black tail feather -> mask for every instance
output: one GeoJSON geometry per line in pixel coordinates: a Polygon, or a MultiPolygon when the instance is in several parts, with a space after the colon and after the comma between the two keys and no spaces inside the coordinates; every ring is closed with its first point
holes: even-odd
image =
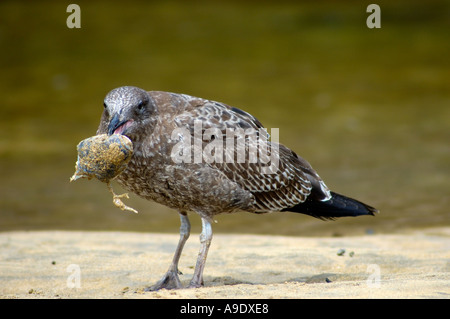
{"type": "Polygon", "coordinates": [[[321,219],[331,219],[350,216],[354,217],[362,215],[373,215],[379,211],[372,207],[354,199],[332,192],[331,191],[332,198],[326,201],[320,201],[308,198],[306,201],[293,207],[284,209],[284,211],[306,214],[321,219]]]}

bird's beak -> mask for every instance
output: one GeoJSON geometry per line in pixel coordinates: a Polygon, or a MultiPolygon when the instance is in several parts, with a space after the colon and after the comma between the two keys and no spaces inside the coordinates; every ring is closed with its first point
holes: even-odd
{"type": "Polygon", "coordinates": [[[119,115],[119,114],[116,113],[112,118],[108,126],[108,135],[110,135],[114,134],[116,130],[127,122],[127,120],[122,120],[119,115]]]}

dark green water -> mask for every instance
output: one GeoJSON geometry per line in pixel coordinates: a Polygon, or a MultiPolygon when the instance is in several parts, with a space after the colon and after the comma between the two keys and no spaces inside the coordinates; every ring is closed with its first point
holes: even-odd
{"type": "MultiPolygon", "coordinates": [[[[412,228],[450,225],[449,205],[450,171],[450,1],[377,1],[381,8],[381,29],[369,29],[366,25],[366,5],[358,1],[282,2],[233,1],[214,4],[210,2],[77,1],[81,8],[81,29],[69,29],[66,25],[68,3],[46,1],[1,1],[0,6],[0,94],[2,98],[0,116],[0,230],[68,229],[178,232],[178,213],[133,196],[127,203],[141,212],[137,215],[121,211],[113,206],[110,194],[100,182],[86,180],[69,183],[75,164],[77,143],[96,132],[105,93],[118,86],[135,85],[150,90],[174,91],[217,100],[250,111],[268,127],[280,129],[280,140],[309,161],[333,190],[359,199],[380,209],[379,216],[326,222],[297,214],[283,213],[264,215],[236,214],[217,217],[216,232],[303,235],[361,234],[370,229],[375,232],[391,232],[412,228]]],[[[192,216],[194,231],[200,230],[198,217],[192,216]]]]}

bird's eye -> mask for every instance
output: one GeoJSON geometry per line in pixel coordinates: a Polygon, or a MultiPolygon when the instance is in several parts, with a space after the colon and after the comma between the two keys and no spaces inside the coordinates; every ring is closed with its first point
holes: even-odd
{"type": "Polygon", "coordinates": [[[144,108],[145,103],[143,101],[139,101],[138,105],[137,106],[138,110],[142,111],[144,108]]]}
{"type": "Polygon", "coordinates": [[[104,108],[107,108],[106,102],[103,103],[104,108]]]}

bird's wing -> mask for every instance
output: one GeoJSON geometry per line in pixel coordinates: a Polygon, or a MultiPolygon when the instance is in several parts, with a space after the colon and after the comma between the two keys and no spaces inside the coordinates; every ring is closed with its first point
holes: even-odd
{"type": "Polygon", "coordinates": [[[236,108],[217,102],[205,100],[199,104],[197,99],[196,107],[188,108],[174,118],[174,123],[179,127],[183,127],[189,130],[194,141],[200,138],[202,147],[203,159],[211,167],[223,173],[226,177],[252,193],[255,198],[254,211],[259,212],[277,211],[304,202],[316,184],[327,189],[317,174],[305,160],[283,145],[268,141],[267,132],[256,118],[248,113],[236,108]],[[223,151],[222,157],[216,157],[217,151],[223,151]],[[233,141],[233,147],[226,143],[233,141]],[[262,150],[261,145],[267,148],[262,150]]]}

